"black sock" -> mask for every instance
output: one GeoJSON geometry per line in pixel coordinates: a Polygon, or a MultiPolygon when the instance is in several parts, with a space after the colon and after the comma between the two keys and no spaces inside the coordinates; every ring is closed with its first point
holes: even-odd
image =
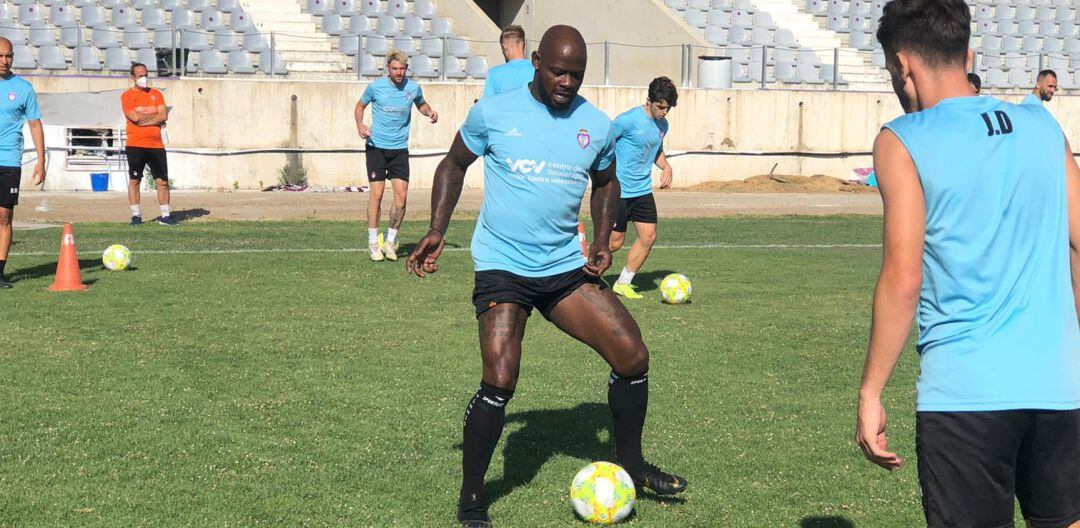
{"type": "Polygon", "coordinates": [[[6,260],[0,260],[0,276],[3,276],[4,274],[4,269],[6,264],[6,260]]]}
{"type": "Polygon", "coordinates": [[[480,387],[470,402],[466,410],[464,420],[462,465],[463,475],[460,499],[475,500],[483,497],[484,485],[484,478],[492,456],[505,425],[505,406],[513,396],[513,392],[481,382],[480,387]]]}
{"type": "Polygon", "coordinates": [[[617,459],[621,465],[630,469],[641,467],[645,464],[642,452],[642,436],[648,401],[648,382],[647,371],[635,377],[621,377],[613,371],[609,378],[608,402],[613,418],[613,434],[615,442],[617,459]]]}

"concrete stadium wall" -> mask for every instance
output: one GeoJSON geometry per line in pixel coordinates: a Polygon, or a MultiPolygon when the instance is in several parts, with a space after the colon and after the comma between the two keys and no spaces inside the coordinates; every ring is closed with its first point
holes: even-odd
{"type": "MultiPolygon", "coordinates": [[[[161,80],[154,83],[163,90],[172,111],[169,123],[170,174],[177,189],[252,189],[277,183],[279,171],[297,154],[312,184],[326,186],[365,185],[362,141],[357,135],[352,116],[354,104],[366,85],[356,82],[275,81],[216,79],[161,80]]],[[[705,182],[741,179],[775,170],[776,174],[849,176],[852,168],[870,166],[871,142],[882,124],[902,112],[892,93],[753,90],[730,91],[682,89],[678,105],[669,118],[671,129],[665,143],[675,169],[677,188],[705,182]]],[[[422,83],[428,101],[441,115],[435,126],[415,112],[410,147],[414,155],[411,168],[414,188],[430,188],[435,168],[482,88],[479,84],[422,83]]],[[[612,117],[646,100],[645,88],[585,87],[581,94],[612,117]]],[[[96,91],[126,87],[127,79],[34,77],[29,78],[38,92],[96,91]]],[[[1076,145],[1080,124],[1080,98],[1063,96],[1048,104],[1076,145]]],[[[86,172],[65,173],[54,160],[46,190],[78,190],[90,188],[86,172]]],[[[482,162],[472,166],[466,183],[470,187],[482,187],[482,162]]],[[[63,135],[52,133],[48,142],[49,151],[62,157],[63,135]]],[[[1019,102],[1020,94],[1005,98],[1019,102]]]]}

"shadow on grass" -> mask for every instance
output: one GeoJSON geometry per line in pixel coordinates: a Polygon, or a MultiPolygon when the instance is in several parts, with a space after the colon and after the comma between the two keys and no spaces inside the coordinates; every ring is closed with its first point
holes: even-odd
{"type": "MultiPolygon", "coordinates": [[[[47,263],[38,265],[27,268],[20,268],[12,270],[8,278],[13,282],[54,276],[58,262],[54,261],[47,263]]],[[[79,266],[82,271],[102,267],[101,259],[79,259],[79,266]]],[[[93,282],[84,280],[84,284],[89,284],[93,282]]]]}
{"type": "MultiPolygon", "coordinates": [[[[660,281],[668,275],[676,272],[669,270],[656,270],[639,273],[635,276],[633,283],[637,286],[637,292],[642,293],[658,290],[660,281]]],[[[613,286],[619,277],[618,273],[608,276],[604,279],[613,286]]]]}
{"type": "Polygon", "coordinates": [[[799,527],[802,528],[854,528],[854,524],[849,520],[843,517],[835,516],[826,516],[820,517],[815,516],[811,517],[805,517],[800,520],[799,527]]]}
{"type": "Polygon", "coordinates": [[[209,215],[210,211],[204,208],[192,208],[190,209],[186,209],[174,211],[171,212],[171,216],[175,218],[178,221],[186,221],[209,215]]]}

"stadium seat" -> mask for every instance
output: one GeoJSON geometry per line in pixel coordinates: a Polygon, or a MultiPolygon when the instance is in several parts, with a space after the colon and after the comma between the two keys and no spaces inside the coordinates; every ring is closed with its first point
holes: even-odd
{"type": "Polygon", "coordinates": [[[845,16],[834,14],[828,15],[826,25],[827,29],[840,33],[848,33],[850,29],[849,26],[849,19],[845,16]]]}
{"type": "Polygon", "coordinates": [[[452,23],[447,19],[436,17],[430,20],[430,33],[435,36],[445,37],[453,35],[452,23]]]}
{"type": "Polygon", "coordinates": [[[981,60],[981,64],[988,68],[996,68],[1000,69],[1005,67],[1004,54],[1000,52],[995,52],[991,53],[983,53],[981,60]]]}
{"type": "Polygon", "coordinates": [[[1020,69],[1026,69],[1027,64],[1026,56],[1016,52],[1010,52],[1005,55],[1005,68],[1009,70],[1020,69]]]}
{"type": "Polygon", "coordinates": [[[44,20],[45,9],[35,4],[23,4],[18,7],[18,22],[25,26],[29,26],[36,22],[44,20]]]}
{"type": "Polygon", "coordinates": [[[226,27],[224,17],[220,11],[209,9],[202,12],[200,23],[201,29],[212,32],[226,27]]]}
{"type": "Polygon", "coordinates": [[[228,68],[220,52],[213,49],[199,51],[199,65],[203,72],[211,74],[224,74],[228,73],[228,68]]]}
{"type": "Polygon", "coordinates": [[[758,46],[760,45],[771,46],[775,45],[775,39],[774,32],[767,27],[755,26],[751,32],[751,44],[758,46]]]}
{"type": "Polygon", "coordinates": [[[684,21],[690,26],[702,29],[708,25],[708,18],[705,12],[698,9],[687,9],[683,14],[684,21]]]}
{"type": "Polygon", "coordinates": [[[39,60],[41,68],[47,70],[58,71],[67,70],[68,66],[67,61],[64,56],[63,52],[59,47],[55,46],[44,46],[39,49],[39,60]]]}
{"type": "Polygon", "coordinates": [[[996,29],[997,25],[995,21],[989,20],[980,20],[982,21],[977,21],[976,26],[975,35],[993,33],[996,29]]]}
{"type": "Polygon", "coordinates": [[[1070,71],[1062,70],[1061,74],[1059,74],[1058,81],[1058,88],[1062,90],[1071,90],[1076,88],[1075,79],[1074,74],[1070,71]]]}
{"type": "Polygon", "coordinates": [[[745,46],[750,45],[753,36],[751,29],[746,28],[739,26],[733,26],[728,32],[728,40],[732,45],[745,46]]]}
{"type": "Polygon", "coordinates": [[[196,27],[196,21],[194,16],[194,12],[187,8],[178,8],[172,11],[171,16],[172,27],[175,29],[192,29],[196,27]]]}
{"type": "Polygon", "coordinates": [[[734,83],[749,83],[753,81],[748,74],[748,65],[744,64],[733,64],[732,73],[732,79],[734,83]]]}
{"type": "Polygon", "coordinates": [[[1058,36],[1058,31],[1056,22],[1052,21],[1043,21],[1038,23],[1038,34],[1043,37],[1054,36],[1058,36]]]}
{"type": "Polygon", "coordinates": [[[370,53],[377,56],[384,56],[389,50],[389,43],[386,37],[381,35],[373,35],[364,39],[364,48],[370,53]]]}
{"type": "Polygon", "coordinates": [[[448,54],[461,58],[470,58],[472,55],[469,42],[462,38],[455,37],[447,39],[447,46],[448,54]]]}
{"type": "Polygon", "coordinates": [[[60,27],[68,23],[75,23],[75,14],[71,7],[65,4],[59,4],[50,8],[50,22],[53,26],[60,27]]]}
{"type": "Polygon", "coordinates": [[[753,60],[747,67],[747,75],[752,81],[761,83],[764,75],[764,82],[768,83],[776,81],[774,77],[767,67],[767,65],[763,69],[763,63],[758,60],[753,60]]]}
{"type": "Polygon", "coordinates": [[[362,15],[353,15],[349,20],[349,24],[348,33],[355,35],[369,35],[374,33],[370,19],[366,16],[362,15]]]}
{"type": "Polygon", "coordinates": [[[857,15],[849,18],[849,29],[852,31],[862,31],[867,32],[871,31],[871,22],[869,17],[857,15]]]}
{"type": "Polygon", "coordinates": [[[211,8],[210,5],[210,0],[187,0],[187,8],[194,12],[199,13],[206,10],[211,8]]]}
{"type": "Polygon", "coordinates": [[[875,45],[875,40],[872,34],[860,31],[852,31],[849,37],[851,46],[862,51],[870,51],[874,49],[875,45]]]}
{"type": "Polygon", "coordinates": [[[102,67],[100,51],[96,48],[88,46],[80,46],[74,50],[73,56],[77,62],[77,69],[89,71],[101,71],[102,67]]]}
{"type": "Polygon", "coordinates": [[[371,17],[377,17],[383,14],[380,0],[362,0],[360,7],[360,12],[366,16],[371,17]]]}
{"type": "Polygon", "coordinates": [[[881,68],[885,68],[886,64],[886,60],[885,56],[884,51],[880,49],[876,49],[872,55],[872,63],[876,66],[881,68]]]}
{"type": "Polygon", "coordinates": [[[827,84],[831,84],[835,82],[838,85],[845,85],[849,83],[843,77],[838,70],[836,70],[832,64],[823,64],[820,69],[822,77],[822,81],[827,84]]]}
{"type": "Polygon", "coordinates": [[[92,41],[93,46],[99,49],[106,49],[120,46],[119,39],[119,30],[109,27],[99,27],[97,28],[93,28],[91,41],[92,41]]]}
{"type": "Polygon", "coordinates": [[[726,45],[729,41],[728,30],[717,26],[709,26],[705,28],[705,39],[712,44],[717,45],[726,45]]]}
{"type": "Polygon", "coordinates": [[[434,78],[438,76],[438,74],[435,70],[431,58],[425,55],[418,55],[413,57],[410,63],[410,70],[414,76],[422,78],[434,78]]]}
{"type": "Polygon", "coordinates": [[[776,31],[775,35],[776,45],[778,46],[795,49],[800,46],[792,31],[781,28],[776,31]]]}
{"type": "Polygon", "coordinates": [[[795,49],[778,48],[773,51],[773,60],[775,64],[786,63],[793,65],[797,62],[798,55],[795,49]]]}
{"type": "Polygon", "coordinates": [[[414,0],[413,5],[414,14],[419,17],[425,20],[429,20],[435,17],[437,14],[435,7],[432,0],[414,0]]]}
{"type": "Polygon", "coordinates": [[[336,14],[330,13],[322,17],[322,31],[333,36],[340,36],[346,32],[345,23],[341,16],[336,14]]]}
{"type": "Polygon", "coordinates": [[[113,7],[111,15],[112,25],[121,29],[126,29],[129,27],[136,27],[138,23],[136,15],[136,10],[125,6],[113,7]]]}
{"type": "Polygon", "coordinates": [[[352,34],[344,34],[339,37],[339,51],[344,54],[351,57],[357,55],[358,51],[359,53],[361,36],[352,34]]]}
{"type": "Polygon", "coordinates": [[[105,13],[103,9],[96,5],[89,5],[81,8],[81,22],[82,26],[90,28],[106,25],[107,21],[105,13]]]}
{"type": "Polygon", "coordinates": [[[824,82],[821,78],[818,66],[813,64],[799,63],[796,68],[800,82],[807,84],[824,84],[824,82]]]}
{"type": "Polygon", "coordinates": [[[1042,43],[1041,39],[1033,35],[1029,35],[1024,37],[1022,41],[1021,48],[1024,52],[1029,53],[1034,53],[1039,51],[1042,47],[1042,43]]]}
{"type": "Polygon", "coordinates": [[[682,11],[686,10],[688,8],[688,4],[687,0],[665,0],[665,5],[670,8],[675,10],[682,11]]]}
{"type": "Polygon", "coordinates": [[[1019,88],[1029,88],[1034,85],[1033,77],[1032,73],[1022,69],[1011,69],[1008,74],[1008,83],[1014,87],[1019,88]]]}
{"type": "Polygon", "coordinates": [[[1001,41],[1000,37],[993,35],[987,35],[982,38],[982,42],[981,49],[985,52],[996,52],[1000,51],[1001,47],[1001,41]]]}
{"type": "Polygon", "coordinates": [[[110,10],[114,8],[119,7],[125,4],[125,0],[98,0],[98,4],[105,9],[110,10]]]}
{"type": "Polygon", "coordinates": [[[994,12],[990,5],[985,4],[981,4],[974,7],[972,15],[975,20],[982,21],[986,21],[993,20],[994,16],[994,12]]]}
{"type": "Polygon", "coordinates": [[[1055,16],[1054,9],[1048,6],[1044,5],[1036,8],[1035,13],[1035,20],[1040,21],[1055,21],[1055,16]]]}
{"type": "Polygon", "coordinates": [[[1066,41],[1066,48],[1070,55],[1080,54],[1080,38],[1076,37],[1069,37],[1066,41]]]}
{"type": "Polygon", "coordinates": [[[436,37],[425,37],[421,39],[420,52],[423,54],[433,58],[440,58],[443,53],[443,39],[436,37]]]}
{"type": "Polygon", "coordinates": [[[238,0],[217,0],[216,5],[216,9],[224,13],[232,13],[239,10],[243,10],[238,0]]]}
{"type": "Polygon", "coordinates": [[[708,11],[711,7],[711,0],[689,0],[688,5],[688,9],[696,9],[704,11],[708,11]]]}
{"type": "Polygon", "coordinates": [[[427,33],[423,19],[411,15],[405,18],[403,31],[406,35],[417,38],[426,36],[429,33],[427,33]]]}
{"type": "Polygon", "coordinates": [[[326,0],[307,0],[306,4],[308,13],[315,16],[322,16],[332,11],[326,0]]]}
{"type": "Polygon", "coordinates": [[[398,36],[393,38],[393,47],[398,50],[401,51],[411,57],[417,54],[418,52],[415,41],[412,37],[406,36],[398,36]]]}
{"type": "MultiPolygon", "coordinates": [[[[62,27],[60,33],[60,43],[67,48],[75,48],[86,43],[82,28],[73,23],[62,27]]],[[[4,28],[0,26],[0,36],[4,36],[4,28]]]]}
{"type": "Polygon", "coordinates": [[[1045,53],[1062,53],[1064,50],[1064,42],[1061,38],[1051,37],[1043,39],[1043,44],[1042,51],[1045,53]]]}
{"type": "Polygon", "coordinates": [[[259,70],[269,75],[272,70],[275,75],[284,75],[288,73],[285,62],[280,54],[274,54],[271,60],[271,53],[261,53],[259,57],[259,70]],[[272,65],[274,69],[270,69],[272,65]]]}
{"type": "Polygon", "coordinates": [[[1076,36],[1078,32],[1078,27],[1076,23],[1071,21],[1060,22],[1058,32],[1058,36],[1065,38],[1076,36]]]}
{"type": "Polygon", "coordinates": [[[446,78],[453,79],[463,79],[467,77],[466,72],[462,69],[461,62],[457,57],[450,56],[448,55],[441,60],[442,70],[446,78]]]}
{"type": "Polygon", "coordinates": [[[375,57],[370,54],[366,53],[361,56],[361,74],[365,76],[381,76],[382,72],[377,66],[375,57]]]}
{"type": "Polygon", "coordinates": [[[487,76],[488,67],[485,58],[481,56],[472,56],[467,59],[466,64],[466,72],[469,77],[474,78],[486,78],[487,76]]]}
{"type": "Polygon", "coordinates": [[[1036,27],[1036,20],[1021,20],[1017,22],[1017,26],[1016,33],[1021,35],[1025,35],[1032,34],[1037,32],[1036,27]]]}
{"type": "Polygon", "coordinates": [[[261,53],[269,51],[270,48],[266,37],[257,31],[251,31],[244,34],[243,40],[244,50],[254,53],[261,53]]]}
{"type": "Polygon", "coordinates": [[[145,29],[136,27],[134,28],[125,29],[123,34],[124,46],[130,49],[137,50],[152,47],[150,41],[150,33],[145,29]]]}
{"type": "Polygon", "coordinates": [[[378,18],[376,24],[376,32],[384,36],[389,36],[387,37],[395,36],[400,32],[397,21],[394,17],[387,15],[383,15],[378,18]]]}
{"type": "Polygon", "coordinates": [[[717,9],[726,11],[731,12],[734,8],[734,0],[711,0],[710,5],[712,9],[717,9]]]}
{"type": "Polygon", "coordinates": [[[151,7],[142,11],[142,19],[141,23],[142,27],[151,30],[155,30],[168,28],[168,24],[164,10],[156,7],[151,7]]]}
{"type": "Polygon", "coordinates": [[[403,0],[388,0],[387,5],[387,11],[390,15],[400,19],[410,15],[408,4],[403,0]]]}
{"type": "Polygon", "coordinates": [[[171,12],[175,10],[184,7],[179,0],[157,0],[160,8],[168,12],[171,12]]]}
{"type": "Polygon", "coordinates": [[[1013,52],[1021,50],[1021,39],[1015,35],[1006,35],[1001,38],[1001,46],[1000,48],[1002,52],[1013,52]]]}
{"type": "Polygon", "coordinates": [[[358,13],[359,11],[356,6],[354,0],[334,0],[334,13],[343,16],[351,16],[358,13]]]}
{"type": "Polygon", "coordinates": [[[194,51],[201,51],[211,49],[209,38],[209,34],[201,30],[186,30],[182,32],[181,43],[184,48],[194,51]]]}
{"type": "Polygon", "coordinates": [[[240,50],[235,50],[228,52],[228,67],[229,71],[239,74],[252,74],[257,73],[250,56],[247,52],[240,50]]]}
{"type": "Polygon", "coordinates": [[[1001,89],[1009,87],[1007,75],[1002,70],[995,68],[988,69],[984,78],[984,86],[1001,89]]]}
{"type": "Polygon", "coordinates": [[[850,3],[846,0],[827,0],[827,14],[830,15],[847,16],[850,12],[850,3]]]}
{"type": "Polygon", "coordinates": [[[243,49],[243,43],[240,34],[232,30],[225,28],[219,28],[214,33],[214,48],[219,51],[226,52],[238,51],[243,49]]]}
{"type": "Polygon", "coordinates": [[[733,0],[733,5],[732,3],[733,10],[737,10],[750,11],[754,10],[755,6],[754,5],[753,0],[733,0]]]}
{"type": "Polygon", "coordinates": [[[256,30],[253,20],[251,18],[246,12],[237,10],[239,11],[233,11],[230,15],[230,27],[235,31],[244,33],[256,30]]]}
{"type": "Polygon", "coordinates": [[[13,53],[13,61],[11,67],[15,69],[26,70],[32,70],[37,68],[37,61],[32,48],[28,46],[19,44],[21,45],[13,45],[12,51],[13,53]]]}
{"type": "Polygon", "coordinates": [[[763,27],[772,30],[776,30],[777,26],[771,16],[766,12],[762,11],[758,11],[754,13],[752,18],[754,27],[763,27]]]}
{"type": "Polygon", "coordinates": [[[1062,6],[1057,6],[1055,16],[1056,21],[1061,22],[1074,21],[1074,14],[1072,10],[1068,5],[1062,6]]]}
{"type": "Polygon", "coordinates": [[[44,21],[40,21],[33,24],[27,31],[29,44],[35,47],[39,47],[56,44],[56,35],[53,26],[44,21]]]}
{"type": "Polygon", "coordinates": [[[105,67],[108,71],[129,73],[132,62],[129,50],[121,47],[107,49],[105,53],[105,67]]]}
{"type": "Polygon", "coordinates": [[[797,64],[801,65],[806,64],[816,66],[820,66],[821,63],[816,53],[811,49],[800,49],[798,52],[798,59],[797,64]]]}
{"type": "Polygon", "coordinates": [[[154,31],[154,46],[157,48],[171,48],[178,44],[176,37],[176,32],[170,29],[160,29],[154,31]]]}
{"type": "Polygon", "coordinates": [[[715,9],[708,12],[708,23],[706,27],[719,27],[725,29],[731,28],[731,12],[715,9]]]}
{"type": "Polygon", "coordinates": [[[795,65],[791,63],[778,61],[774,67],[774,75],[776,80],[783,83],[791,84],[800,82],[795,65]]]}
{"type": "Polygon", "coordinates": [[[748,11],[736,10],[732,12],[731,23],[731,27],[737,27],[750,28],[753,24],[753,18],[748,11]]]}
{"type": "Polygon", "coordinates": [[[1049,55],[1046,67],[1053,70],[1063,72],[1071,69],[1070,60],[1067,56],[1063,56],[1049,55]]]}

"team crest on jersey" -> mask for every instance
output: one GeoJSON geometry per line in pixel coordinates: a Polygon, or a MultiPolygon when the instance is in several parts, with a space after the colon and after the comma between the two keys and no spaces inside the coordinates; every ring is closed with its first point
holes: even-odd
{"type": "Polygon", "coordinates": [[[579,130],[579,134],[577,136],[577,141],[580,147],[583,149],[587,148],[591,143],[591,138],[587,130],[583,128],[579,130]]]}
{"type": "Polygon", "coordinates": [[[409,100],[413,99],[413,92],[411,91],[405,91],[404,93],[405,99],[409,100]]]}
{"type": "Polygon", "coordinates": [[[9,101],[15,101],[17,96],[15,92],[9,92],[8,97],[9,101]]]}

